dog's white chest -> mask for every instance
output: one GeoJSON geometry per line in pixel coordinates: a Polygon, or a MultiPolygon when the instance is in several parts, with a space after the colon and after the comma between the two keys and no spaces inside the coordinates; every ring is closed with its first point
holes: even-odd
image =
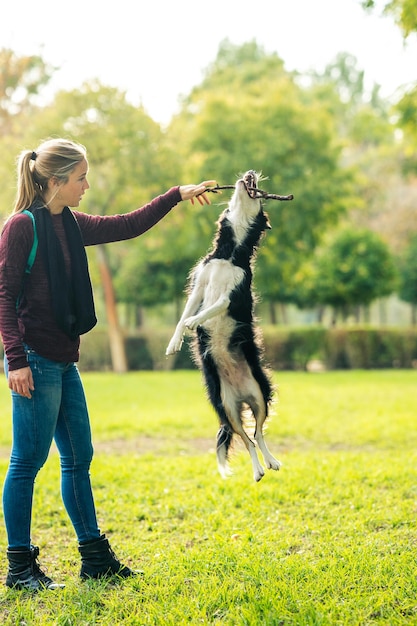
{"type": "Polygon", "coordinates": [[[241,283],[244,277],[244,270],[234,265],[231,261],[222,259],[213,259],[208,263],[200,267],[197,276],[197,282],[204,288],[203,304],[203,308],[210,306],[217,302],[221,296],[230,296],[231,292],[241,283]]]}

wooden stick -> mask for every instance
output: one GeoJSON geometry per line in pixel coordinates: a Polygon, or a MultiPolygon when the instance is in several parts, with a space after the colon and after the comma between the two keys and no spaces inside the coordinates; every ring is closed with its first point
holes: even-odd
{"type": "MultiPolygon", "coordinates": [[[[282,201],[288,201],[293,200],[294,196],[292,194],[284,196],[275,194],[271,194],[258,188],[249,187],[247,188],[248,194],[252,197],[266,199],[266,200],[271,199],[282,201]],[[254,197],[248,192],[254,192],[254,197]]],[[[218,193],[222,190],[227,189],[235,189],[235,185],[218,185],[206,189],[206,192],[218,193]]]]}

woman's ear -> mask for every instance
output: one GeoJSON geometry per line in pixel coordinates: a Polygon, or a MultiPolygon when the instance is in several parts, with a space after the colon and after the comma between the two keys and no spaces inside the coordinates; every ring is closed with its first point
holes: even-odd
{"type": "Polygon", "coordinates": [[[57,177],[55,176],[54,176],[50,178],[48,182],[48,187],[51,189],[55,189],[55,190],[59,187],[61,183],[57,177]]]}

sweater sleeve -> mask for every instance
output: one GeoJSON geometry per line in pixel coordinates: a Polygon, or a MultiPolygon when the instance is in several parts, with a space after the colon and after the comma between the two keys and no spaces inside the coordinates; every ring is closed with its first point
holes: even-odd
{"type": "Polygon", "coordinates": [[[73,211],[82,233],[85,246],[125,240],[139,236],[151,228],[158,222],[177,204],[181,201],[181,197],[178,185],[172,188],[164,194],[157,197],[147,204],[140,208],[125,214],[121,214],[104,216],[87,214],[77,211],[73,211]]]}
{"type": "Polygon", "coordinates": [[[22,337],[18,321],[16,302],[22,288],[27,261],[33,242],[33,227],[30,217],[19,214],[7,220],[0,238],[0,332],[10,370],[20,369],[27,366],[27,361],[23,346],[22,337]]]}

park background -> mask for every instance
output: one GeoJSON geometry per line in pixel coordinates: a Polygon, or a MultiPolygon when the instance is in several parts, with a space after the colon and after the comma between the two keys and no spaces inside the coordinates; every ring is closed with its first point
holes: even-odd
{"type": "MultiPolygon", "coordinates": [[[[239,30],[246,34],[252,14],[251,39],[237,43],[224,37],[196,83],[179,96],[171,118],[156,122],[142,101],[134,103],[135,68],[143,65],[131,51],[112,49],[113,66],[122,64],[131,77],[131,91],[102,81],[98,59],[97,74],[70,88],[62,88],[63,75],[71,86],[69,52],[61,69],[52,58],[57,34],[46,19],[42,43],[31,55],[8,47],[0,48],[2,79],[0,85],[0,178],[0,215],[9,216],[16,188],[16,155],[23,149],[35,149],[41,139],[64,135],[88,146],[91,187],[80,209],[99,214],[122,213],[142,205],[174,184],[215,178],[219,184],[233,184],[240,173],[252,168],[264,174],[263,187],[271,193],[295,194],[292,203],[266,203],[272,226],[260,248],[254,284],[259,297],[256,313],[266,338],[268,360],[275,369],[368,367],[414,367],[416,363],[417,243],[415,212],[417,198],[416,121],[417,91],[405,61],[415,56],[416,2],[361,2],[340,3],[341,15],[325,15],[319,5],[316,9],[315,45],[297,38],[293,13],[287,14],[288,28],[282,23],[285,3],[277,3],[266,30],[269,50],[260,42],[266,17],[259,6],[255,17],[246,6],[231,4],[222,16],[216,14],[192,20],[185,1],[175,36],[176,47],[192,56],[197,32],[201,43],[217,41],[212,28],[225,32],[233,5],[239,30]],[[357,39],[366,39],[366,25],[383,24],[392,39],[375,42],[374,58],[393,45],[391,64],[385,62],[383,86],[372,80],[377,64],[369,77],[357,58],[346,48],[316,67],[306,65],[306,58],[326,49],[319,41],[329,39],[329,51],[335,47],[332,38],[349,12],[362,15],[346,44],[358,47],[357,39]],[[304,70],[288,69],[279,47],[289,46],[289,38],[303,54],[304,70]],[[403,54],[398,49],[398,38],[403,40],[403,54]]],[[[191,267],[210,249],[217,218],[229,199],[226,191],[208,208],[181,204],[153,230],[133,241],[88,250],[100,323],[83,342],[80,367],[86,369],[163,369],[193,367],[187,348],[178,358],[164,359],[165,346],[182,310],[186,280],[191,267]]],[[[24,38],[14,21],[3,21],[4,38],[21,51],[24,38]]],[[[94,46],[79,41],[83,60],[79,67],[79,78],[94,67],[94,46]]],[[[155,25],[143,11],[138,42],[155,25]]],[[[162,76],[156,59],[152,84],[168,81],[172,73],[162,76]]],[[[97,32],[98,51],[110,45],[101,30],[97,32]]],[[[90,4],[81,23],[87,29],[93,16],[90,4]]],[[[187,74],[187,62],[182,60],[177,74],[187,74]]],[[[105,8],[102,18],[105,29],[110,13],[105,8]]],[[[304,28],[309,11],[297,20],[304,28]]],[[[144,64],[151,67],[153,54],[144,64]]],[[[363,54],[364,40],[357,50],[363,54]]]]}
{"type": "MultiPolygon", "coordinates": [[[[214,448],[216,420],[185,348],[176,359],[165,359],[165,349],[184,303],[183,291],[188,270],[210,248],[216,219],[229,197],[226,192],[209,207],[181,205],[139,240],[88,250],[100,324],[82,340],[81,363],[96,447],[92,475],[101,526],[122,560],[145,571],[144,577],[119,586],[97,581],[83,586],[78,579],[79,557],[74,536],[59,495],[59,458],[54,450],[36,482],[33,539],[41,548],[42,564],[51,576],[67,585],[61,594],[28,595],[0,589],[0,621],[7,626],[84,626],[209,624],[227,626],[398,626],[417,624],[415,364],[416,244],[416,57],[417,1],[362,2],[354,0],[218,1],[202,6],[188,0],[114,3],[76,0],[60,7],[50,1],[3,3],[0,25],[0,214],[5,219],[14,205],[16,154],[51,135],[63,135],[85,143],[89,151],[91,188],[83,200],[82,211],[106,214],[131,210],[173,185],[215,177],[221,185],[233,183],[239,173],[251,167],[263,171],[268,192],[295,195],[293,203],[266,205],[273,225],[260,250],[255,279],[259,300],[257,311],[278,392],[267,434],[270,449],[283,461],[283,469],[254,484],[247,453],[238,448],[230,459],[234,475],[226,482],[217,473],[214,448]]],[[[6,474],[11,441],[9,393],[6,382],[0,389],[0,472],[6,474]]],[[[0,524],[0,545],[7,546],[4,525],[0,524]]],[[[6,558],[0,561],[1,578],[5,576],[6,558]]]]}

